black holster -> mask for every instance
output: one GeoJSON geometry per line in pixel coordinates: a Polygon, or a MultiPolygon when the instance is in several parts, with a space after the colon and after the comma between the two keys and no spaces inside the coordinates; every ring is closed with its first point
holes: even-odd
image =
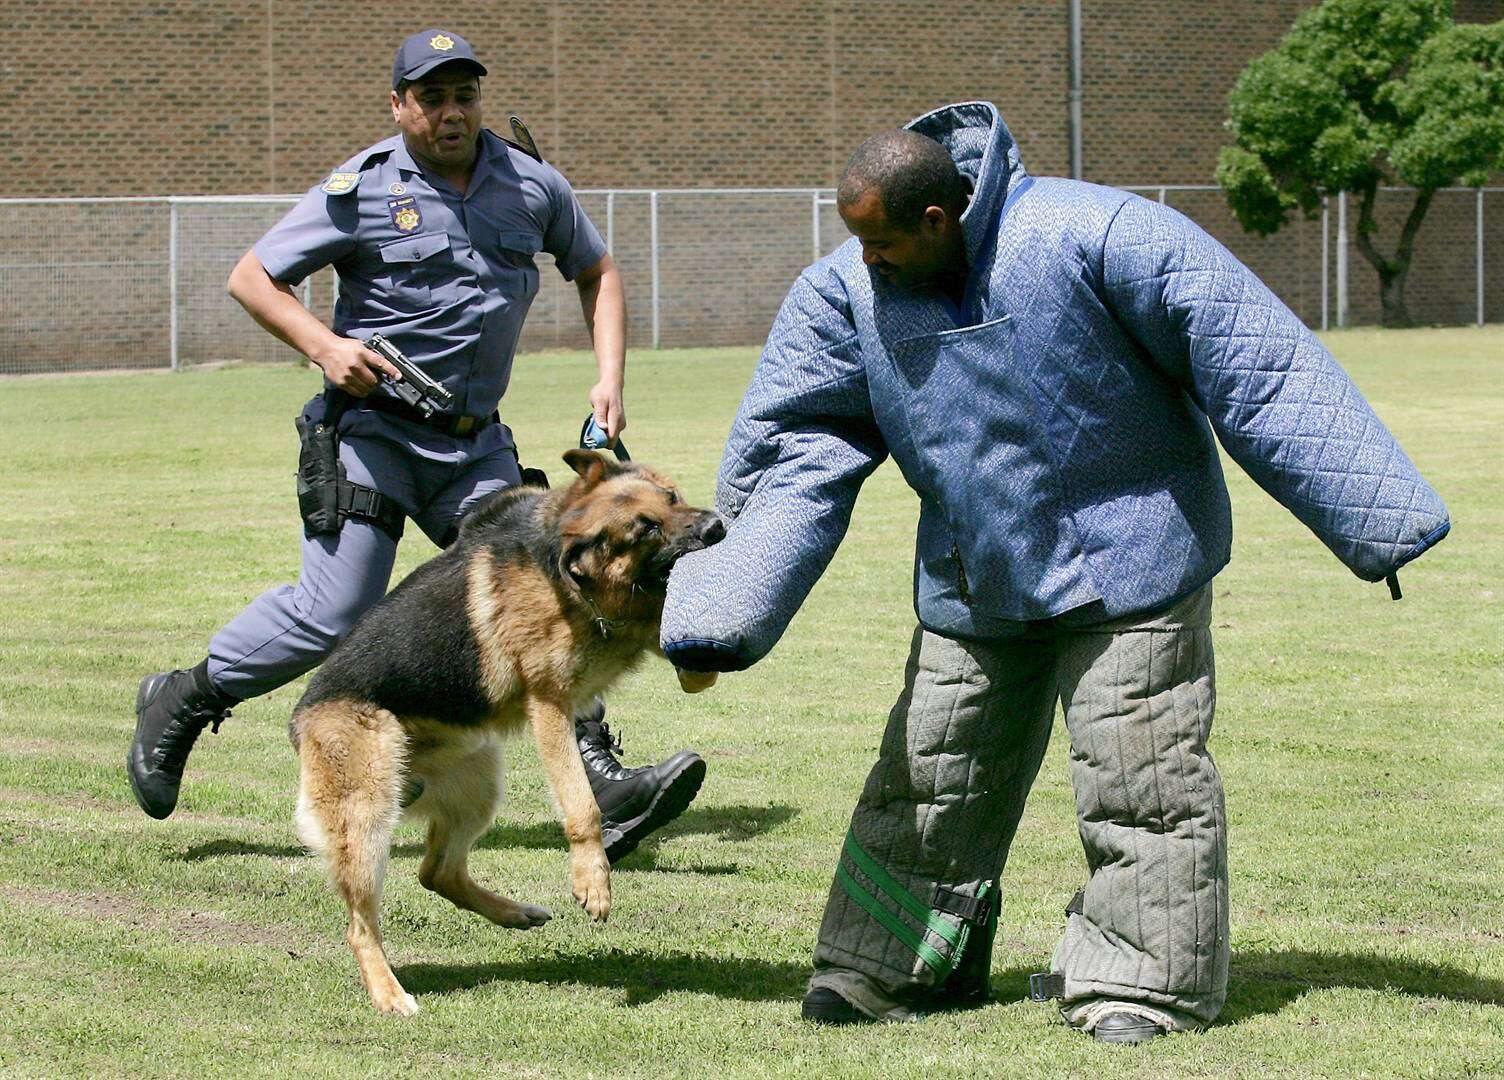
{"type": "Polygon", "coordinates": [[[336,534],[341,524],[338,512],[338,481],[343,478],[338,456],[337,423],[342,409],[325,398],[324,417],[316,419],[306,411],[295,420],[300,443],[297,477],[297,493],[299,508],[307,536],[336,534]]]}
{"type": "Polygon", "coordinates": [[[401,509],[374,489],[348,481],[339,458],[338,423],[352,399],[339,391],[325,391],[321,410],[306,411],[295,420],[300,442],[296,487],[300,514],[307,537],[338,534],[346,518],[371,521],[395,539],[401,539],[406,517],[401,509]]]}

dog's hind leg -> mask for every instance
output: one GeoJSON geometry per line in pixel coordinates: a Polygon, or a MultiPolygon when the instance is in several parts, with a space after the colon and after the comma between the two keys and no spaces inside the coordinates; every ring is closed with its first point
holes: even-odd
{"type": "Polygon", "coordinates": [[[491,742],[445,769],[442,779],[425,782],[424,799],[414,810],[429,817],[427,849],[419,870],[419,883],[463,909],[473,911],[493,922],[509,928],[530,929],[549,920],[551,912],[539,906],[519,903],[481,887],[468,875],[468,855],[476,841],[490,825],[502,798],[504,775],[502,747],[491,742]]]}
{"type": "Polygon", "coordinates": [[[599,808],[589,785],[581,758],[570,713],[561,703],[531,692],[526,699],[526,712],[555,796],[563,812],[565,833],[570,846],[571,884],[574,897],[595,921],[605,921],[611,904],[610,868],[602,842],[599,808]]]}
{"type": "Polygon", "coordinates": [[[361,703],[331,702],[318,704],[295,718],[301,766],[301,783],[297,815],[299,835],[308,846],[323,853],[334,885],[346,902],[349,911],[348,942],[373,1005],[381,1012],[411,1015],[418,1010],[417,1002],[401,987],[386,958],[379,925],[379,902],[389,855],[392,832],[398,818],[407,738],[396,716],[384,710],[361,703]]]}

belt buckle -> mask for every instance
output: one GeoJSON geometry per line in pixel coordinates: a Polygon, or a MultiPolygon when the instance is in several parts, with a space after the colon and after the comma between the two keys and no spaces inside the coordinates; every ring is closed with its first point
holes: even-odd
{"type": "Polygon", "coordinates": [[[470,434],[475,424],[475,418],[469,415],[463,415],[457,419],[452,429],[456,435],[464,436],[470,434]]]}

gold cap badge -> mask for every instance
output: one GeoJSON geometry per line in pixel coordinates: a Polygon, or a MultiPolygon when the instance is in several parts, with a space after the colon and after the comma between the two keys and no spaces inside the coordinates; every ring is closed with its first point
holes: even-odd
{"type": "Polygon", "coordinates": [[[447,51],[453,48],[454,42],[452,38],[443,34],[438,34],[429,40],[429,45],[434,49],[438,51],[447,51]]]}

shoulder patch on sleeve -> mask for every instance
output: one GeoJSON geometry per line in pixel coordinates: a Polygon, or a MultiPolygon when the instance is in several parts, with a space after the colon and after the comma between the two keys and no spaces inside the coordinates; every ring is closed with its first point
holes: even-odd
{"type": "Polygon", "coordinates": [[[357,172],[333,172],[319,189],[328,194],[335,195],[346,194],[354,190],[358,185],[361,173],[357,172]]]}
{"type": "Polygon", "coordinates": [[[356,190],[364,173],[387,160],[400,136],[396,136],[369,147],[337,167],[320,186],[320,190],[331,195],[344,195],[356,190]]]}

